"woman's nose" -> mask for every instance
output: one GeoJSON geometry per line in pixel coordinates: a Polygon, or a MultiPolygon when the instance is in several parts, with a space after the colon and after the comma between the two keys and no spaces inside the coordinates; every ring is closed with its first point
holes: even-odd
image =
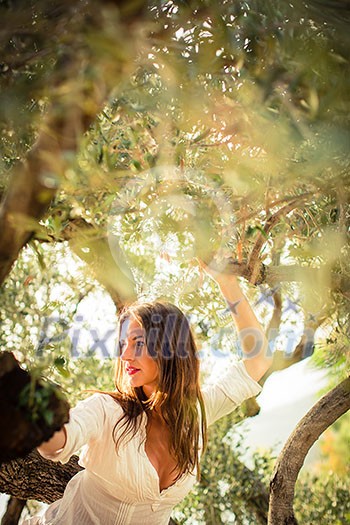
{"type": "Polygon", "coordinates": [[[124,360],[132,360],[134,356],[132,345],[128,343],[124,343],[123,347],[121,349],[121,359],[124,360]]]}

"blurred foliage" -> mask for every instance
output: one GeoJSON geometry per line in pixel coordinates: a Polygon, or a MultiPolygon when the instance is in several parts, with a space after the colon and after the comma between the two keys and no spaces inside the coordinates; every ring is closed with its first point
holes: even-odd
{"type": "Polygon", "coordinates": [[[179,523],[236,524],[254,523],[255,524],[266,523],[266,516],[268,496],[268,479],[272,465],[272,457],[255,454],[251,459],[252,466],[249,470],[242,459],[247,452],[244,446],[242,436],[236,430],[232,431],[232,425],[238,422],[243,414],[239,411],[219,421],[210,429],[208,449],[202,463],[202,474],[201,481],[183,502],[175,509],[174,516],[179,523]]]}
{"type": "Polygon", "coordinates": [[[316,523],[342,525],[349,523],[350,519],[350,507],[348,493],[348,479],[340,477],[333,472],[330,472],[324,476],[309,475],[305,473],[298,482],[296,486],[296,494],[294,507],[296,518],[302,523],[316,523]]]}
{"type": "Polygon", "coordinates": [[[337,474],[337,476],[342,477],[346,480],[350,474],[350,449],[349,445],[350,427],[350,414],[346,413],[340,418],[329,428],[325,432],[322,436],[320,443],[322,458],[319,467],[321,471],[326,473],[333,472],[337,474]]]}
{"type": "MultiPolygon", "coordinates": [[[[99,286],[84,274],[81,263],[70,253],[64,243],[54,246],[39,246],[33,250],[30,246],[23,250],[12,273],[0,291],[0,299],[2,307],[0,313],[0,343],[2,348],[15,353],[17,359],[37,377],[44,376],[60,385],[72,404],[82,397],[85,390],[90,388],[105,389],[113,389],[113,351],[109,359],[98,350],[90,351],[94,342],[89,334],[90,325],[89,304],[84,306],[84,301],[99,301],[102,293],[99,286]]],[[[98,331],[100,325],[101,329],[97,335],[103,340],[102,330],[105,322],[105,310],[109,308],[109,329],[115,325],[114,316],[115,308],[105,292],[100,314],[93,316],[96,322],[90,327],[98,331]]]]}
{"type": "MultiPolygon", "coordinates": [[[[350,99],[348,2],[259,1],[156,1],[131,3],[145,8],[133,22],[139,25],[132,38],[120,24],[120,12],[129,8],[125,2],[114,3],[59,0],[1,0],[0,9],[2,22],[0,72],[0,135],[1,161],[0,194],[11,181],[11,168],[24,158],[34,141],[43,118],[51,108],[60,112],[59,97],[77,93],[76,83],[84,81],[110,96],[90,130],[84,135],[78,155],[63,151],[66,162],[56,199],[1,290],[1,346],[14,351],[21,361],[63,385],[73,404],[85,388],[112,388],[112,360],[89,351],[92,339],[83,342],[78,355],[72,358],[72,328],[76,314],[92,307],[81,304],[90,297],[103,311],[103,303],[108,300],[64,242],[67,227],[77,218],[94,227],[93,236],[107,240],[116,259],[121,248],[134,275],[139,295],[146,298],[167,297],[190,314],[204,352],[215,342],[215,350],[235,347],[226,331],[225,303],[190,261],[197,254],[209,261],[231,255],[241,263],[264,264],[267,269],[283,271],[277,279],[282,297],[282,326],[296,327],[318,317],[325,319],[313,360],[319,366],[330,368],[335,383],[345,376],[349,367],[349,303],[350,293],[349,220],[350,216],[349,153],[349,103],[350,99]],[[59,80],[70,74],[66,64],[73,58],[80,63],[77,76],[66,79],[66,93],[58,91],[59,80]],[[51,335],[43,341],[42,332],[48,329],[51,335]],[[51,315],[57,320],[44,327],[51,315]]],[[[229,522],[232,511],[240,523],[256,523],[247,495],[254,482],[239,466],[228,442],[221,440],[228,431],[227,420],[217,426],[203,468],[206,486],[193,493],[179,511],[184,521],[196,519],[211,523],[229,522]]],[[[340,513],[349,513],[342,483],[333,477],[302,482],[296,508],[305,523],[321,522],[323,514],[332,523],[340,523],[340,513]],[[305,490],[311,503],[305,508],[305,490]]],[[[266,484],[269,460],[256,457],[252,477],[266,484]]],[[[267,301],[257,308],[266,325],[272,305],[267,301]]],[[[259,303],[263,289],[248,292],[259,303]]],[[[110,322],[113,327],[114,306],[110,304],[110,322]]]]}

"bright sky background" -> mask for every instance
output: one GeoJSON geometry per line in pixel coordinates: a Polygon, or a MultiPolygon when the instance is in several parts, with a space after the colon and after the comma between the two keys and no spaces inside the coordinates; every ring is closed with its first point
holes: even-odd
{"type": "MultiPolygon", "coordinates": [[[[259,415],[244,421],[238,428],[243,433],[245,444],[253,450],[263,450],[272,449],[273,455],[277,455],[281,450],[284,444],[297,424],[301,419],[323,394],[321,390],[327,386],[327,376],[324,370],[315,369],[308,358],[282,371],[273,373],[265,383],[262,393],[258,396],[257,400],[261,408],[259,415]]],[[[317,441],[310,451],[305,462],[309,466],[319,459],[317,441]]]]}

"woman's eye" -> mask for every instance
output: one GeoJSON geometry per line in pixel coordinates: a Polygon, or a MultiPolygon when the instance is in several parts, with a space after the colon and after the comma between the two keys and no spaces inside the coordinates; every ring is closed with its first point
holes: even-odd
{"type": "Polygon", "coordinates": [[[137,341],[136,344],[136,348],[141,348],[143,347],[145,343],[142,341],[137,341]]]}

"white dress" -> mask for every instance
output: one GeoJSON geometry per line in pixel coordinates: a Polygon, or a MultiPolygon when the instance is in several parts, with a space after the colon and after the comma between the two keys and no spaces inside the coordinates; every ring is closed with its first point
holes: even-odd
{"type": "MultiPolygon", "coordinates": [[[[117,455],[112,437],[113,429],[122,412],[120,405],[110,396],[103,394],[95,394],[80,402],[70,412],[70,422],[66,425],[67,440],[64,448],[54,456],[47,457],[55,461],[66,463],[73,454],[83,446],[79,461],[84,470],[76,474],[69,482],[62,498],[50,505],[43,516],[31,518],[24,521],[23,525],[168,525],[172,509],[188,494],[196,480],[195,475],[185,474],[174,484],[160,492],[158,474],[148,458],[144,446],[146,434],[147,415],[143,413],[139,432],[134,438],[121,446],[117,455]]],[[[234,362],[227,367],[225,372],[215,384],[202,388],[208,425],[232,411],[246,399],[256,395],[261,391],[261,387],[248,375],[243,362],[234,362]]]]}

